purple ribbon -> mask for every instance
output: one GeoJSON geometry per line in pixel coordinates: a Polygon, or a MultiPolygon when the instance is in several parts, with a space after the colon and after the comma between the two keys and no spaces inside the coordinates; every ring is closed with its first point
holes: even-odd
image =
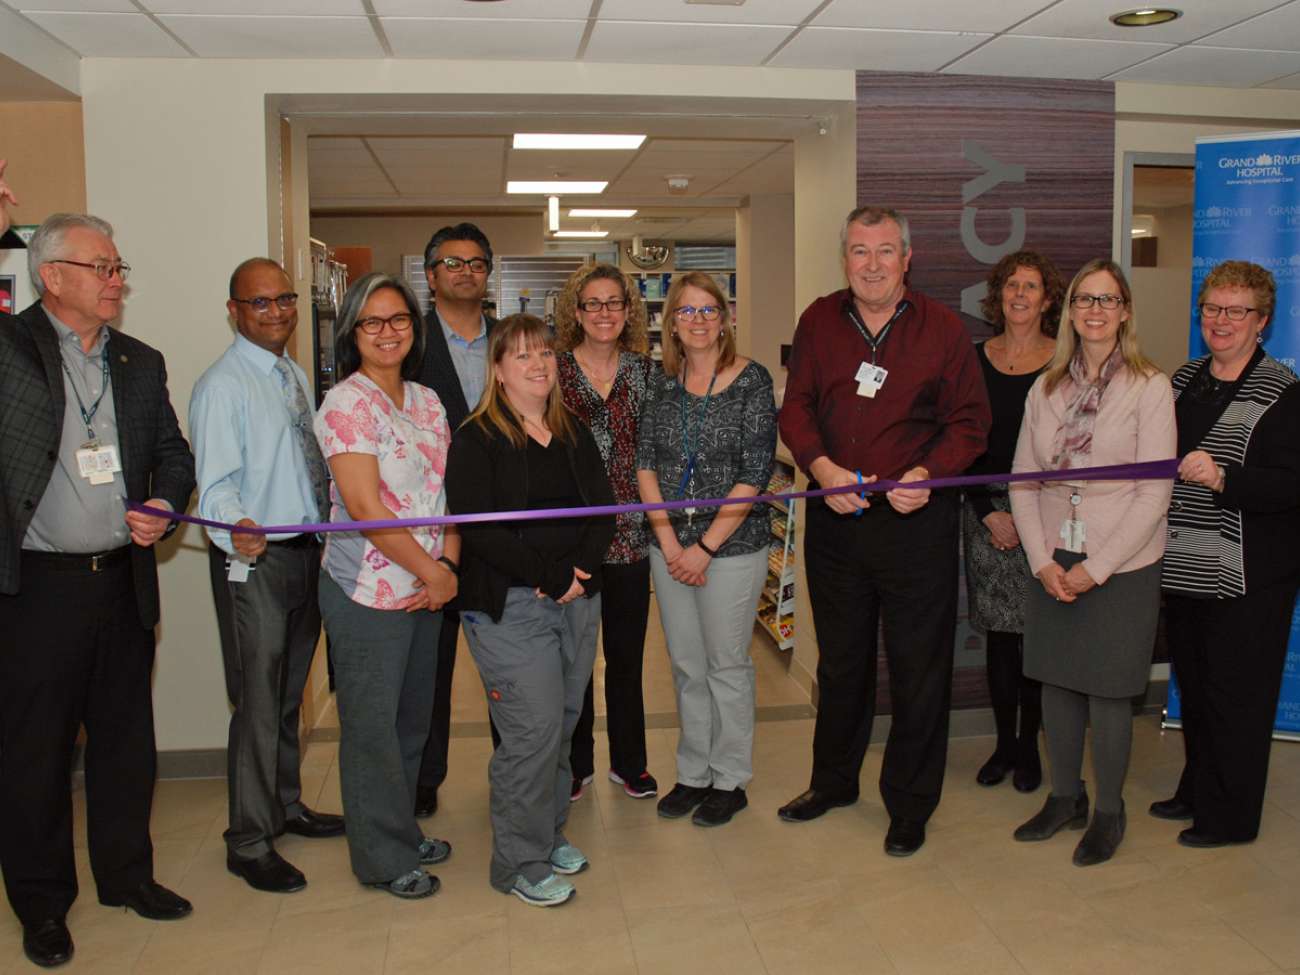
{"type": "Polygon", "coordinates": [[[896,480],[880,480],[867,484],[743,497],[683,500],[619,505],[540,509],[504,512],[485,512],[417,518],[245,527],[151,507],[132,501],[126,501],[126,508],[141,513],[206,527],[252,534],[294,534],[391,529],[429,526],[604,516],[626,513],[770,502],[844,494],[884,493],[898,487],[913,489],[935,489],[1036,481],[1080,481],[1170,479],[1176,476],[1179,459],[1172,459],[1085,468],[992,475],[969,475],[935,478],[904,483],[896,480]]]}

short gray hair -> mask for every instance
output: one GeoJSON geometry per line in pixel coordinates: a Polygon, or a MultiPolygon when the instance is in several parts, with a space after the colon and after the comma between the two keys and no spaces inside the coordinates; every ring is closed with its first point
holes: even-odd
{"type": "Polygon", "coordinates": [[[112,239],[114,233],[112,225],[99,217],[82,213],[56,213],[47,218],[40,226],[27,245],[27,256],[29,275],[38,296],[43,296],[46,289],[39,272],[41,266],[59,259],[64,251],[64,242],[67,232],[76,228],[86,228],[112,239]]]}
{"type": "Polygon", "coordinates": [[[896,223],[900,230],[902,246],[904,254],[909,254],[911,250],[910,241],[910,228],[908,219],[892,207],[869,206],[856,207],[846,218],[841,231],[841,248],[842,254],[847,252],[847,237],[850,226],[855,222],[869,227],[878,225],[887,219],[896,223]]]}

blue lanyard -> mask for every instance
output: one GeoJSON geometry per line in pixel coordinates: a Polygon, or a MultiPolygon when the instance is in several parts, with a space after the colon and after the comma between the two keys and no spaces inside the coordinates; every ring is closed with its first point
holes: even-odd
{"type": "Polygon", "coordinates": [[[687,453],[687,465],[678,488],[678,499],[684,499],[692,478],[698,455],[700,437],[717,376],[716,371],[712,376],[701,406],[693,435],[689,427],[691,415],[685,378],[685,371],[683,371],[682,384],[682,427],[683,445],[687,453]]]}
{"type": "Polygon", "coordinates": [[[97,438],[92,423],[108,389],[110,378],[108,344],[105,340],[101,354],[101,387],[99,395],[89,409],[86,408],[78,390],[76,382],[64,358],[60,356],[62,368],[68,379],[78,405],[80,413],[87,430],[88,438],[93,441],[97,438]]]}

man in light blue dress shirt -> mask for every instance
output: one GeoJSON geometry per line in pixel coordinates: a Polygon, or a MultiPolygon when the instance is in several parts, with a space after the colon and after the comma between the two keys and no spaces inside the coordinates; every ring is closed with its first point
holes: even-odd
{"type": "MultiPolygon", "coordinates": [[[[317,594],[321,550],[314,533],[264,535],[210,529],[210,573],[232,713],[228,749],[229,827],[225,832],[228,869],[256,889],[284,893],[303,889],[306,878],[274,850],[274,839],[285,831],[308,837],[337,836],[344,830],[342,817],[314,812],[301,802],[299,715],[305,684],[321,630],[317,594]]],[[[294,525],[328,520],[328,473],[312,432],[307,376],[284,352],[297,323],[296,295],[284,270],[270,259],[256,258],[241,263],[231,278],[227,308],[238,330],[231,347],[197,380],[190,403],[189,422],[197,463],[200,516],[234,525],[294,525]]]]}

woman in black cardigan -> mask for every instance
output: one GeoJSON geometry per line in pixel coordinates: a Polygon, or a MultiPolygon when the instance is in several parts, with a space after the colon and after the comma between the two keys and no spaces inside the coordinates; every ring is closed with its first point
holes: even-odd
{"type": "Polygon", "coordinates": [[[1258,833],[1264,797],[1271,737],[1300,572],[1300,382],[1294,372],[1267,354],[1259,344],[1272,314],[1277,289],[1269,271],[1249,262],[1227,261],[1212,269],[1200,291],[1201,334],[1209,354],[1185,364],[1173,377],[1178,425],[1179,483],[1174,487],[1163,576],[1169,644],[1181,697],[1186,764],[1174,797],[1151,804],[1150,813],[1158,818],[1193,821],[1177,838],[1186,847],[1212,847],[1252,841],[1258,833]]]}
{"type": "MultiPolygon", "coordinates": [[[[494,842],[489,879],[494,887],[538,907],[567,902],[575,888],[563,877],[585,870],[587,858],[564,837],[571,788],[570,743],[594,664],[600,616],[600,567],[614,533],[613,516],[464,523],[459,593],[462,626],[485,688],[491,718],[502,739],[489,765],[494,842]]],[[[591,433],[567,411],[556,383],[555,353],[546,325],[534,316],[514,315],[499,322],[490,335],[486,389],[481,402],[452,438],[445,481],[449,509],[457,514],[613,504],[613,498],[601,457],[591,433]]]]}

